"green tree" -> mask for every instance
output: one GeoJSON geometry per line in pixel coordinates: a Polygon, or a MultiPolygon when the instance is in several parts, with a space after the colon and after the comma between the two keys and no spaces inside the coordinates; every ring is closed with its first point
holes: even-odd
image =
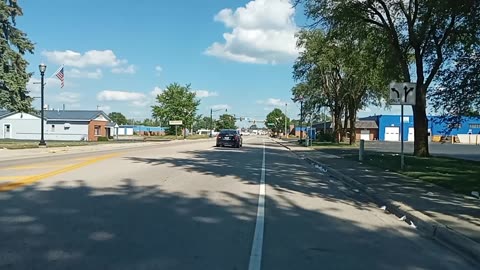
{"type": "Polygon", "coordinates": [[[267,127],[273,131],[273,132],[278,133],[284,132],[285,128],[285,124],[289,125],[290,120],[285,115],[280,109],[276,108],[275,107],[266,117],[266,123],[267,127]]]}
{"type": "MultiPolygon", "coordinates": [[[[176,83],[168,85],[164,91],[156,97],[157,105],[152,106],[152,116],[162,122],[160,123],[168,123],[169,121],[180,120],[183,122],[183,128],[190,128],[193,124],[198,106],[199,106],[200,102],[196,97],[196,93],[191,91],[190,85],[182,86],[176,83]]],[[[175,130],[175,126],[171,126],[169,130],[171,134],[175,130]]]]}
{"type": "Polygon", "coordinates": [[[371,103],[378,104],[381,98],[386,95],[388,82],[380,74],[388,67],[383,58],[388,56],[388,52],[382,42],[378,42],[382,37],[373,35],[361,29],[352,33],[347,33],[332,31],[326,32],[322,30],[305,30],[300,32],[298,46],[305,48],[294,65],[294,79],[301,81],[291,90],[298,101],[302,96],[304,101],[303,112],[303,120],[306,115],[317,116],[325,106],[333,113],[335,140],[343,140],[346,134],[346,128],[350,122],[350,142],[355,143],[355,122],[358,110],[371,103]]]}
{"type": "Polygon", "coordinates": [[[329,0],[322,1],[314,0],[300,0],[296,2],[306,2],[306,14],[312,19],[322,24],[324,28],[339,29],[343,32],[356,31],[358,27],[362,27],[387,38],[387,44],[394,57],[391,61],[396,64],[400,72],[397,80],[409,82],[416,78],[416,105],[413,106],[415,135],[414,152],[416,156],[429,156],[426,109],[427,103],[427,90],[435,79],[440,70],[446,67],[445,62],[455,61],[465,52],[471,51],[473,47],[480,43],[480,1],[462,0],[426,0],[422,1],[414,0],[390,0],[347,1],[329,0]]]}
{"type": "Polygon", "coordinates": [[[226,114],[222,114],[216,122],[216,129],[217,131],[223,129],[235,129],[237,128],[235,124],[235,119],[233,115],[226,114]]]}
{"type": "Polygon", "coordinates": [[[210,129],[211,125],[211,121],[210,117],[206,116],[203,116],[203,118],[200,114],[200,116],[198,116],[196,121],[195,122],[194,126],[196,130],[201,129],[210,129]]]}
{"type": "Polygon", "coordinates": [[[28,63],[23,57],[27,53],[33,54],[34,48],[34,44],[30,41],[25,33],[16,27],[16,16],[23,16],[23,12],[16,0],[0,0],[0,24],[1,28],[0,33],[0,107],[12,111],[27,112],[32,111],[31,103],[32,99],[28,94],[26,86],[32,74],[26,71],[28,63]]]}
{"type": "Polygon", "coordinates": [[[108,114],[108,116],[111,120],[119,125],[124,125],[128,124],[128,120],[127,119],[122,113],[118,112],[112,112],[108,114]]]}
{"type": "Polygon", "coordinates": [[[479,116],[480,102],[480,49],[478,53],[473,55],[466,55],[448,69],[441,72],[438,86],[433,89],[431,95],[431,102],[435,110],[441,114],[441,120],[449,125],[446,125],[451,129],[462,123],[462,116],[479,116]]]}

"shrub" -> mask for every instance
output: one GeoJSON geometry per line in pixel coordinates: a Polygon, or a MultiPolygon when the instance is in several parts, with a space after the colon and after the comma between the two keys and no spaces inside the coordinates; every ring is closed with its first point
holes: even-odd
{"type": "Polygon", "coordinates": [[[101,137],[97,137],[97,141],[102,142],[108,141],[108,137],[100,136],[101,137]]]}

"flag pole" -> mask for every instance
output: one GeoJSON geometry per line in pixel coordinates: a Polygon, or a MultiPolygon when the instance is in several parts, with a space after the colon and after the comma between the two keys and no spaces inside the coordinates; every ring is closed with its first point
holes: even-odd
{"type": "Polygon", "coordinates": [[[51,78],[55,76],[64,66],[65,65],[61,65],[49,78],[51,78]]]}

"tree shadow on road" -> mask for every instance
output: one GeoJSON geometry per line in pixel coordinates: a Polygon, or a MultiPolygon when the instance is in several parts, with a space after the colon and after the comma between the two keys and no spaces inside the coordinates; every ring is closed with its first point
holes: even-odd
{"type": "MultiPolygon", "coordinates": [[[[247,269],[256,217],[256,194],[241,197],[234,191],[222,192],[226,196],[236,200],[236,204],[223,203],[213,200],[208,193],[196,196],[180,192],[171,192],[160,185],[143,185],[134,177],[120,179],[119,185],[106,188],[95,188],[88,185],[85,178],[67,184],[60,182],[49,188],[37,184],[0,194],[0,269],[227,269],[247,269]]],[[[457,257],[436,247],[414,233],[401,231],[380,225],[367,228],[361,218],[357,221],[348,217],[334,203],[346,204],[362,210],[362,201],[338,190],[336,183],[321,178],[306,164],[278,149],[268,149],[266,158],[275,161],[266,171],[270,189],[278,194],[277,198],[267,197],[267,208],[263,269],[420,269],[460,269],[462,265],[457,257]],[[337,216],[318,210],[320,206],[304,207],[290,198],[299,195],[315,201],[319,198],[328,200],[330,212],[339,211],[337,216]]],[[[261,173],[261,148],[253,144],[253,148],[235,153],[246,157],[241,159],[230,158],[222,152],[195,152],[192,159],[174,158],[161,160],[129,158],[136,162],[146,162],[152,165],[165,164],[216,177],[234,176],[248,184],[257,184],[261,173]],[[242,170],[235,170],[235,163],[242,160],[242,170]]]]}

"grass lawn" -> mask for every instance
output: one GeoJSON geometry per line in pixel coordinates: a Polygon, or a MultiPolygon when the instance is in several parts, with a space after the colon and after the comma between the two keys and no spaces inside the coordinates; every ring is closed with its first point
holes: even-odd
{"type": "MultiPolygon", "coordinates": [[[[38,148],[39,141],[10,140],[2,140],[4,139],[0,140],[0,149],[17,149],[38,148]]],[[[52,147],[63,147],[92,145],[99,144],[112,143],[115,141],[99,142],[76,141],[47,141],[47,145],[49,148],[52,147]]]]}
{"type": "MultiPolygon", "coordinates": [[[[174,140],[176,139],[183,140],[183,135],[177,135],[179,136],[171,135],[166,135],[162,136],[147,136],[146,139],[147,141],[152,140],[174,140]]],[[[204,139],[209,138],[209,136],[207,135],[200,135],[194,134],[196,135],[191,135],[186,137],[187,140],[204,139]]]]}
{"type": "MultiPolygon", "coordinates": [[[[368,152],[364,160],[366,164],[383,169],[387,169],[393,171],[439,185],[459,193],[469,194],[473,191],[480,191],[480,162],[440,157],[421,158],[408,155],[405,156],[405,162],[406,166],[404,171],[400,171],[400,154],[368,152]]],[[[358,155],[354,154],[344,157],[358,160],[358,155]]]]}
{"type": "Polygon", "coordinates": [[[317,149],[328,148],[358,148],[358,144],[353,144],[351,145],[347,143],[341,143],[323,142],[313,142],[312,145],[312,147],[317,149]]]}

